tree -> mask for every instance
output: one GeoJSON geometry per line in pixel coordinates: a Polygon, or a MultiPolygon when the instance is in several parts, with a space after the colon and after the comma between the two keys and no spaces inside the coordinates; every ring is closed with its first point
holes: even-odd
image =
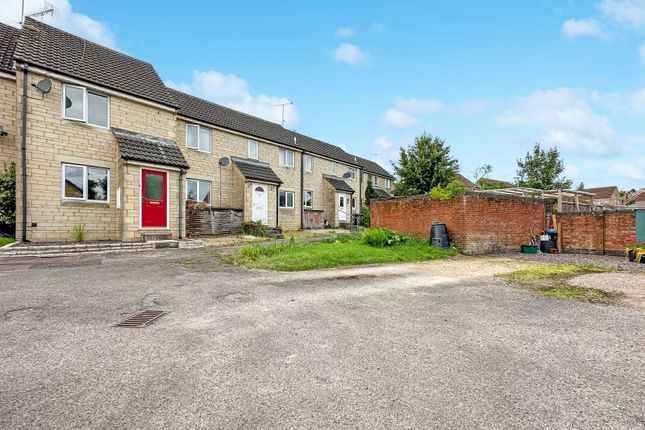
{"type": "Polygon", "coordinates": [[[364,199],[365,205],[369,207],[371,200],[380,197],[378,193],[374,188],[372,184],[372,180],[368,181],[367,182],[364,199]]]}
{"type": "Polygon", "coordinates": [[[395,185],[395,195],[412,195],[425,194],[437,186],[446,186],[455,176],[459,169],[459,162],[450,156],[450,147],[445,144],[445,140],[425,133],[420,136],[416,137],[413,145],[406,149],[400,148],[398,165],[393,163],[394,172],[400,179],[395,185]]]}
{"type": "Polygon", "coordinates": [[[568,189],[572,186],[573,181],[561,175],[564,171],[564,164],[556,147],[552,147],[546,151],[541,148],[539,143],[535,143],[532,153],[528,152],[523,160],[518,159],[517,162],[518,167],[515,180],[517,186],[544,190],[553,189],[568,189]]]}
{"type": "Polygon", "coordinates": [[[15,164],[11,163],[9,166],[5,165],[2,172],[0,172],[0,232],[8,233],[13,235],[15,232],[15,222],[16,200],[15,190],[16,184],[16,175],[15,164]]]}
{"type": "Polygon", "coordinates": [[[584,182],[581,181],[578,185],[576,189],[579,191],[581,191],[585,189],[585,185],[584,182]]]}
{"type": "Polygon", "coordinates": [[[483,179],[487,176],[493,171],[493,167],[489,164],[484,164],[484,165],[477,167],[473,172],[473,183],[477,184],[477,182],[483,179]]]}

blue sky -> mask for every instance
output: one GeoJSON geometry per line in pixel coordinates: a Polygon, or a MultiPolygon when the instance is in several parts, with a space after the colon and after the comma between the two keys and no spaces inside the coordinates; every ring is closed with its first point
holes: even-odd
{"type": "MultiPolygon", "coordinates": [[[[287,126],[389,166],[389,160],[397,159],[397,150],[425,131],[444,138],[460,161],[462,173],[469,177],[480,164],[492,164],[494,178],[513,180],[517,160],[536,142],[560,148],[570,177],[589,186],[618,185],[624,189],[645,187],[645,0],[550,1],[350,2],[199,2],[169,3],[157,2],[56,0],[57,16],[44,20],[152,63],[169,85],[235,108],[279,122],[280,110],[272,105],[289,100],[295,104],[287,108],[287,126]]],[[[0,12],[0,21],[16,21],[20,0],[8,0],[9,11],[0,12]]],[[[27,0],[27,11],[43,5],[39,0],[27,0]]]]}

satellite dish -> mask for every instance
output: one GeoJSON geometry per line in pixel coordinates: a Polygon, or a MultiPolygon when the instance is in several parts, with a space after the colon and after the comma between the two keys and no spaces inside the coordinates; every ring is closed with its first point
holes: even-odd
{"type": "Polygon", "coordinates": [[[223,166],[227,166],[229,164],[230,160],[228,157],[221,157],[219,160],[219,165],[223,166]]]}
{"type": "Polygon", "coordinates": [[[52,87],[52,82],[50,79],[46,78],[41,80],[37,83],[32,85],[36,88],[43,93],[46,94],[50,92],[52,87]]]}
{"type": "Polygon", "coordinates": [[[346,179],[350,178],[353,175],[349,172],[345,172],[347,173],[343,174],[343,178],[346,179]]]}

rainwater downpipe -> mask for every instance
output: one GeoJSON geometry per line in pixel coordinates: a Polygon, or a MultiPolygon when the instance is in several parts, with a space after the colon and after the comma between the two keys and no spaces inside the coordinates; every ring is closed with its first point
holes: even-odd
{"type": "Polygon", "coordinates": [[[27,95],[28,89],[28,65],[23,63],[22,68],[23,69],[22,94],[21,143],[21,207],[21,231],[21,242],[28,242],[27,237],[27,168],[26,164],[27,160],[26,154],[27,136],[26,138],[27,128],[27,103],[28,99],[27,95]]]}
{"type": "MultiPolygon", "coordinates": [[[[303,150],[301,157],[300,181],[300,192],[301,202],[300,206],[301,218],[301,230],[304,230],[304,161],[305,153],[303,150]]],[[[295,138],[294,136],[294,140],[295,142],[295,138]]]]}
{"type": "Polygon", "coordinates": [[[280,184],[276,184],[276,228],[279,227],[279,192],[280,184]]]}
{"type": "Polygon", "coordinates": [[[179,181],[179,209],[178,213],[179,229],[178,239],[183,239],[182,229],[182,225],[184,216],[183,215],[183,211],[185,204],[183,196],[183,187],[184,177],[185,171],[180,169],[178,183],[179,181]]]}

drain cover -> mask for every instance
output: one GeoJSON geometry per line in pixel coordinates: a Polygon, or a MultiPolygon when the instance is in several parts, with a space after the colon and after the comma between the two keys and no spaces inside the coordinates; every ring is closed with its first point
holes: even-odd
{"type": "Polygon", "coordinates": [[[129,317],[122,321],[116,324],[115,327],[119,327],[140,328],[145,327],[153,322],[153,321],[166,314],[166,311],[156,310],[142,310],[129,317]]]}

